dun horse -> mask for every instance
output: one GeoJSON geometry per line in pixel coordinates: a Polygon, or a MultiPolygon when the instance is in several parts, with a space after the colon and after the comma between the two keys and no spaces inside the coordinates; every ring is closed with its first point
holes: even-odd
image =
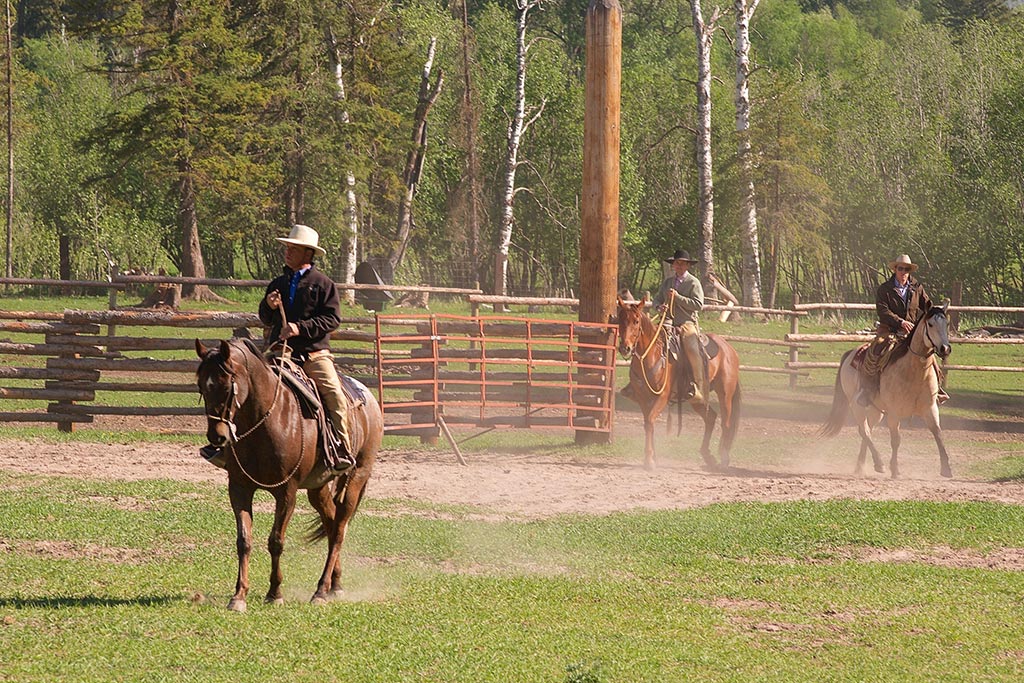
{"type": "Polygon", "coordinates": [[[933,365],[937,363],[936,356],[945,359],[951,352],[948,335],[948,323],[945,306],[930,308],[922,317],[909,335],[894,349],[890,361],[882,370],[879,391],[870,406],[863,407],[853,400],[860,388],[860,372],[852,366],[855,350],[849,351],[843,356],[835,383],[833,406],[827,421],[820,431],[822,436],[834,436],[844,427],[848,411],[852,411],[861,439],[856,471],[863,474],[867,450],[871,451],[875,471],[884,472],[882,461],[870,435],[884,414],[890,431],[891,452],[890,471],[892,479],[899,476],[898,453],[901,441],[900,424],[902,419],[916,415],[922,418],[935,439],[940,456],[940,474],[945,477],[952,477],[949,460],[942,436],[937,403],[938,383],[933,365]]]}
{"type": "Polygon", "coordinates": [[[256,489],[268,490],[275,499],[274,523],[267,543],[271,558],[270,585],[265,600],[276,605],[283,603],[281,558],[286,531],[294,509],[298,488],[306,489],[308,499],[319,515],[319,526],[310,537],[328,539],[328,552],[322,575],[311,601],[318,604],[341,593],[340,553],[349,523],[358,508],[382,441],[383,419],[379,404],[366,387],[346,377],[342,383],[358,392],[357,401],[363,404],[350,411],[349,431],[357,465],[344,475],[330,477],[318,456],[317,419],[304,416],[299,401],[261,354],[241,340],[221,341],[219,348],[208,348],[196,339],[196,351],[201,360],[196,376],[207,414],[207,437],[212,445],[227,448],[228,493],[236,520],[238,569],[235,592],[227,607],[234,611],[245,611],[249,580],[249,560],[252,547],[252,503],[256,489]]]}
{"type": "MultiPolygon", "coordinates": [[[[672,397],[678,375],[676,364],[672,362],[667,352],[667,335],[663,329],[655,326],[645,311],[646,295],[640,303],[628,303],[618,298],[618,329],[620,354],[631,356],[630,377],[633,393],[643,413],[645,430],[645,468],[653,469],[655,465],[654,423],[672,397]]],[[[719,446],[719,464],[710,453],[710,442],[718,413],[706,402],[690,401],[693,410],[704,418],[704,434],[700,452],[708,468],[728,467],[731,446],[737,432],[741,399],[739,380],[739,360],[735,349],[718,335],[708,334],[719,348],[717,355],[708,362],[707,375],[710,389],[716,393],[722,416],[722,428],[719,446]]]]}

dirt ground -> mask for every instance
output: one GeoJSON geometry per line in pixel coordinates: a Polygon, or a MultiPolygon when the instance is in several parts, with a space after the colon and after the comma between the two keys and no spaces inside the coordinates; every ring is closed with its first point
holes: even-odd
{"type": "MultiPolygon", "coordinates": [[[[763,437],[766,444],[777,444],[779,435],[792,436],[785,453],[768,454],[756,464],[735,460],[731,469],[715,473],[703,469],[692,438],[681,443],[693,453],[664,458],[655,472],[643,470],[639,416],[627,413],[619,419],[615,436],[636,449],[636,458],[585,457],[564,449],[528,454],[466,452],[467,466],[459,465],[454,454],[443,449],[388,449],[380,454],[368,491],[368,497],[468,506],[485,519],[539,518],[564,513],[603,514],[634,509],[684,509],[721,502],[850,499],[873,500],[989,501],[1024,504],[1024,480],[1001,482],[969,477],[973,463],[993,458],[992,442],[1021,441],[1020,431],[946,430],[945,437],[950,448],[954,479],[940,478],[935,446],[929,433],[921,428],[905,430],[900,462],[903,476],[897,480],[872,472],[860,477],[853,474],[856,446],[854,429],[849,426],[839,438],[823,441],[815,438],[816,425],[787,420],[754,417],[745,419],[740,436],[750,441],[763,437]]],[[[226,482],[225,472],[202,461],[195,447],[163,443],[58,443],[0,440],[0,471],[106,479],[173,479],[196,482],[226,482]]],[[[153,431],[179,431],[183,426],[152,421],[144,427],[153,431]]],[[[875,438],[884,455],[888,453],[888,433],[881,429],[875,438]]],[[[696,417],[684,420],[684,432],[697,433],[696,417]]],[[[665,437],[664,449],[679,448],[680,442],[665,437]]],[[[184,425],[186,431],[202,432],[200,423],[184,425]]]]}

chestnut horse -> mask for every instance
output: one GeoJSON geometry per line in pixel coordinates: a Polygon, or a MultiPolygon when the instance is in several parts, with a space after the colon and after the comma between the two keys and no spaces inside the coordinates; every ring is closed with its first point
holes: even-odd
{"type": "Polygon", "coordinates": [[[834,436],[844,427],[848,412],[852,411],[861,439],[856,472],[862,475],[867,451],[871,452],[875,471],[884,472],[880,455],[871,438],[871,432],[884,415],[890,431],[891,452],[890,473],[892,478],[899,477],[898,452],[901,441],[900,424],[902,419],[916,415],[922,418],[933,436],[939,451],[941,476],[951,478],[952,474],[940,426],[937,400],[938,382],[935,371],[936,357],[945,359],[951,352],[948,335],[948,323],[945,306],[932,306],[893,351],[888,363],[881,371],[879,390],[870,406],[862,407],[853,399],[860,390],[860,372],[852,366],[855,350],[848,351],[842,358],[835,383],[833,405],[829,416],[819,433],[823,436],[834,436]]]}
{"type": "MultiPolygon", "coordinates": [[[[646,294],[642,301],[628,303],[619,298],[617,316],[620,354],[631,357],[630,378],[633,394],[643,413],[645,430],[645,469],[653,469],[655,465],[654,436],[654,423],[672,397],[679,374],[676,365],[666,353],[667,334],[663,327],[655,325],[645,311],[647,301],[646,294]]],[[[704,434],[700,452],[707,467],[712,470],[729,466],[729,453],[738,428],[741,395],[739,381],[739,360],[735,349],[718,335],[708,334],[719,347],[719,353],[708,362],[708,386],[715,392],[722,415],[722,429],[719,447],[719,464],[710,452],[711,437],[718,414],[707,401],[689,400],[693,410],[704,418],[704,434]]]]}
{"type": "Polygon", "coordinates": [[[274,604],[283,604],[281,559],[286,531],[295,506],[298,488],[306,489],[308,499],[319,515],[319,524],[310,538],[328,538],[328,554],[312,603],[320,603],[341,594],[340,552],[349,524],[363,496],[383,435],[383,415],[376,398],[360,383],[343,377],[341,382],[360,394],[349,415],[349,434],[357,465],[342,475],[332,475],[318,457],[318,428],[316,418],[305,417],[295,395],[256,348],[241,340],[221,341],[219,348],[205,347],[197,338],[196,351],[201,360],[196,374],[207,417],[207,437],[212,445],[227,448],[228,491],[236,522],[238,570],[235,592],[227,607],[234,611],[245,611],[249,580],[249,560],[252,547],[252,503],[256,489],[268,490],[275,500],[274,523],[267,543],[271,558],[270,584],[265,601],[274,604]]]}

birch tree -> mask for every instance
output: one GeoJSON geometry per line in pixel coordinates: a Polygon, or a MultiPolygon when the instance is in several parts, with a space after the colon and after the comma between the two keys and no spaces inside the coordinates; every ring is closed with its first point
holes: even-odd
{"type": "MultiPolygon", "coordinates": [[[[339,266],[342,283],[353,284],[358,258],[358,206],[355,188],[356,184],[355,176],[350,167],[345,170],[346,182],[345,192],[346,200],[346,223],[342,235],[339,266]]],[[[325,37],[328,55],[332,66],[336,88],[335,98],[341,108],[339,119],[343,127],[347,127],[350,122],[350,118],[346,103],[346,94],[342,64],[341,49],[332,27],[328,25],[325,29],[325,37]]],[[[344,289],[342,296],[350,305],[355,303],[354,289],[344,289]]]]}
{"type": "Polygon", "coordinates": [[[699,220],[701,232],[700,258],[704,277],[714,273],[714,192],[712,172],[711,123],[711,50],[714,33],[722,11],[716,6],[709,21],[705,22],[699,0],[690,0],[697,51],[698,78],[696,83],[697,99],[697,155],[699,199],[699,220]]]}
{"type": "Polygon", "coordinates": [[[388,280],[392,280],[404,256],[410,237],[412,222],[412,205],[422,172],[427,145],[427,116],[441,91],[443,83],[443,71],[439,69],[435,83],[431,85],[431,76],[437,41],[432,37],[429,44],[427,56],[421,75],[418,102],[413,121],[412,146],[407,155],[402,177],[404,187],[398,210],[398,221],[395,236],[387,258],[388,280]]]}
{"type": "Polygon", "coordinates": [[[734,47],[736,62],[735,95],[736,129],[742,191],[741,220],[740,230],[742,259],[740,271],[742,287],[742,301],[745,306],[762,307],[760,287],[761,276],[757,216],[753,175],[753,160],[751,155],[749,78],[751,69],[749,56],[750,48],[749,23],[760,0],[734,0],[736,23],[734,47]]]}
{"type": "Polygon", "coordinates": [[[517,13],[516,62],[517,66],[514,109],[507,131],[507,143],[502,200],[502,210],[495,261],[494,284],[494,294],[500,296],[507,294],[508,258],[514,222],[514,201],[517,191],[516,184],[516,172],[519,164],[518,155],[523,133],[543,114],[544,100],[528,122],[526,118],[526,99],[525,94],[528,45],[526,38],[529,12],[541,5],[541,0],[516,0],[517,13]]]}

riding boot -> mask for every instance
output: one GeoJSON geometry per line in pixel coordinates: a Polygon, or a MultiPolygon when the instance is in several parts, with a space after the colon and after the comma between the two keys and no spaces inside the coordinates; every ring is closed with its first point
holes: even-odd
{"type": "Polygon", "coordinates": [[[941,405],[948,401],[950,397],[943,387],[942,384],[943,379],[942,374],[938,365],[933,365],[938,383],[938,390],[936,400],[938,405],[941,405]]]}
{"type": "Polygon", "coordinates": [[[327,355],[311,358],[304,363],[303,369],[316,385],[323,405],[340,442],[338,463],[326,463],[329,469],[337,473],[342,473],[351,469],[356,463],[348,431],[347,418],[347,401],[343,395],[343,391],[332,356],[327,355]]]}
{"type": "Polygon", "coordinates": [[[700,402],[706,401],[706,383],[704,359],[695,325],[688,324],[683,326],[683,335],[682,342],[692,373],[692,392],[686,400],[700,402]],[[688,327],[693,327],[691,331],[688,327]]]}
{"type": "Polygon", "coordinates": [[[226,469],[227,460],[227,456],[224,448],[216,447],[210,444],[200,448],[200,455],[208,462],[222,469],[226,469]]]}

